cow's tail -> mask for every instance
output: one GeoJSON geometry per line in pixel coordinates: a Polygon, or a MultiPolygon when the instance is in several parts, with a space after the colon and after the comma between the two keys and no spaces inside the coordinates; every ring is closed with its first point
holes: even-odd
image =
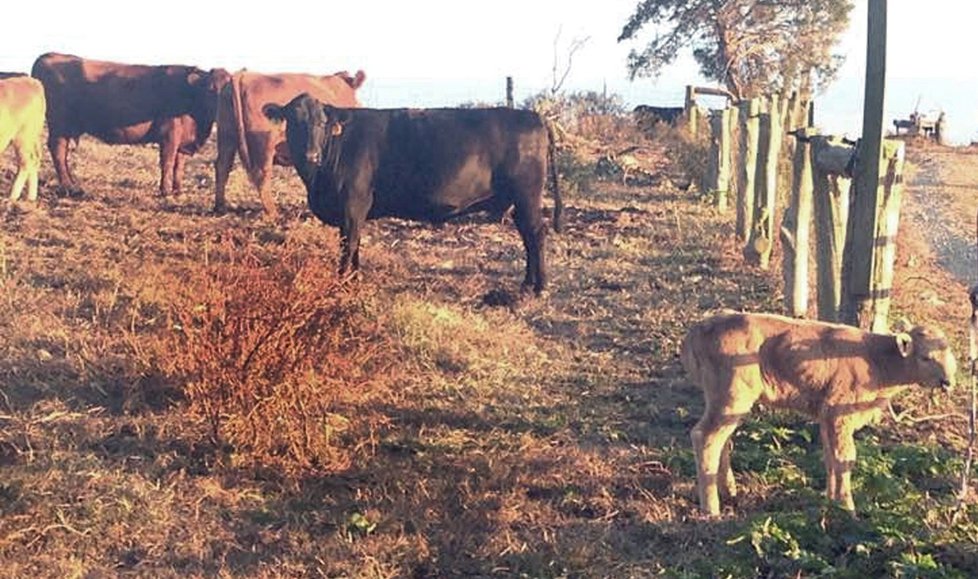
{"type": "Polygon", "coordinates": [[[235,121],[235,129],[237,136],[239,155],[246,172],[255,187],[258,187],[257,176],[253,174],[254,171],[252,165],[247,141],[242,99],[241,78],[241,73],[236,73],[232,75],[230,86],[232,103],[235,121]]]}
{"type": "Polygon", "coordinates": [[[548,135],[548,161],[550,185],[554,196],[553,227],[556,232],[562,232],[561,217],[563,209],[563,204],[559,188],[558,173],[556,163],[556,140],[554,131],[551,122],[545,119],[544,122],[548,135]]]}

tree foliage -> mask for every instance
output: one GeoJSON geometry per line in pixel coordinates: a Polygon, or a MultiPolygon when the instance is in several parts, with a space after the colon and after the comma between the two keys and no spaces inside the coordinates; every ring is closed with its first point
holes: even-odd
{"type": "Polygon", "coordinates": [[[624,26],[617,41],[634,40],[644,28],[652,27],[653,37],[643,49],[630,51],[627,64],[631,78],[656,75],[685,49],[690,49],[704,76],[721,83],[739,99],[767,93],[799,91],[806,95],[833,79],[843,61],[842,57],[832,53],[832,49],[848,25],[852,2],[848,0],[642,0],[624,26]]]}

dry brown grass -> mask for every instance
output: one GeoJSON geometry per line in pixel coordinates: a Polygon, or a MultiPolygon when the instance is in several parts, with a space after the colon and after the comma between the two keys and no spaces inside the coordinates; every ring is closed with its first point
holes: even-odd
{"type": "MultiPolygon", "coordinates": [[[[291,171],[276,169],[272,183],[284,206],[282,221],[268,223],[257,216],[258,201],[240,170],[233,172],[228,198],[240,209],[222,217],[210,215],[213,149],[205,149],[189,166],[185,198],[162,204],[155,198],[156,162],[152,148],[110,147],[82,138],[76,171],[92,195],[81,200],[54,199],[50,164],[45,164],[40,207],[5,206],[0,236],[0,567],[10,576],[308,576],[399,577],[517,576],[640,577],[666,572],[698,574],[730,554],[751,556],[749,541],[729,545],[754,513],[797,510],[797,498],[756,473],[745,472],[737,514],[715,524],[697,515],[688,433],[701,410],[701,397],[681,376],[675,352],[689,322],[716,308],[780,311],[779,278],[744,267],[732,235],[732,215],[719,216],[704,201],[669,187],[621,186],[618,180],[596,183],[590,195],[567,198],[567,233],[547,239],[554,287],[549,298],[487,308],[485,295],[515,290],[523,267],[523,250],[512,223],[488,223],[480,216],[439,227],[389,220],[369,223],[363,243],[363,279],[355,292],[330,277],[337,251],[336,231],[318,224],[306,211],[300,183],[291,171]],[[263,395],[294,379],[304,400],[321,392],[327,427],[351,421],[344,437],[333,439],[318,469],[257,468],[243,453],[250,441],[215,446],[184,390],[210,371],[210,386],[227,387],[253,337],[278,332],[274,325],[217,326],[231,306],[295,322],[300,334],[327,326],[336,332],[295,343],[293,331],[279,334],[286,351],[265,351],[268,373],[242,392],[263,395]],[[180,371],[162,363],[150,344],[169,336],[180,371]],[[351,317],[320,324],[319,306],[351,317]],[[341,383],[328,381],[335,356],[342,356],[341,383]],[[193,335],[171,332],[174,322],[201,332],[193,335]],[[309,360],[317,339],[324,358],[309,360]]],[[[961,424],[921,429],[904,423],[883,433],[960,444],[961,424]]],[[[896,301],[924,316],[955,316],[957,309],[929,310],[905,292],[896,301]]],[[[263,432],[270,433],[295,397],[258,416],[263,432]]],[[[931,261],[916,261],[911,276],[933,276],[931,261]]],[[[669,170],[664,152],[652,170],[669,170]]],[[[261,448],[281,448],[269,438],[261,448]]]]}

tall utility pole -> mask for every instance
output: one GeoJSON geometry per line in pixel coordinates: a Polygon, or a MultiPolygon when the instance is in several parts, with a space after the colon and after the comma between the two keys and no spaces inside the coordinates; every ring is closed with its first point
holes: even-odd
{"type": "Polygon", "coordinates": [[[882,249],[878,240],[880,196],[882,191],[880,184],[880,165],[882,150],[883,116],[886,60],[887,0],[868,0],[868,21],[867,58],[862,136],[859,147],[855,179],[855,189],[847,236],[847,271],[843,271],[842,321],[866,329],[887,325],[885,320],[873,322],[875,300],[889,299],[890,288],[873,287],[875,254],[882,249]]]}

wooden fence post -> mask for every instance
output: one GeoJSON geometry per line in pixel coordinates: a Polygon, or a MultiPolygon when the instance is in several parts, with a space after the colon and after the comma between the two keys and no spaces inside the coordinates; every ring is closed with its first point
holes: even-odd
{"type": "Polygon", "coordinates": [[[905,156],[904,142],[896,140],[884,140],[880,171],[883,191],[883,197],[879,208],[878,225],[879,229],[877,237],[882,243],[877,243],[871,292],[875,297],[873,301],[872,323],[871,330],[875,332],[888,332],[888,320],[893,283],[896,246],[903,190],[903,171],[905,156]]]}
{"type": "Polygon", "coordinates": [[[514,108],[513,85],[513,76],[506,76],[506,106],[509,108],[514,108]]]}
{"type": "Polygon", "coordinates": [[[685,111],[688,133],[694,141],[698,136],[698,110],[696,102],[696,91],[695,87],[691,85],[687,85],[685,99],[685,111]]]}
{"type": "Polygon", "coordinates": [[[736,237],[740,240],[745,241],[750,237],[750,232],[753,228],[753,212],[756,183],[755,185],[758,145],[760,102],[757,98],[739,102],[740,137],[739,142],[739,167],[737,191],[736,237]]]}
{"type": "Polygon", "coordinates": [[[879,260],[880,244],[879,236],[881,228],[878,220],[884,195],[880,181],[886,58],[887,0],[868,0],[867,58],[863,126],[856,166],[856,187],[844,258],[842,321],[866,329],[886,326],[886,320],[874,320],[875,300],[888,299],[889,295],[878,294],[873,291],[877,286],[878,276],[874,269],[879,260]]]}
{"type": "Polygon", "coordinates": [[[757,185],[755,197],[753,224],[748,242],[744,250],[745,257],[749,263],[768,270],[774,242],[774,222],[777,191],[777,169],[782,140],[780,126],[778,99],[776,95],[772,95],[768,111],[760,115],[760,128],[758,144],[757,173],[757,185]]]}
{"type": "Polygon", "coordinates": [[[819,136],[811,138],[811,153],[813,174],[816,245],[817,313],[819,321],[839,322],[839,310],[842,293],[841,285],[843,254],[847,230],[851,181],[846,175],[853,152],[853,147],[831,137],[819,136]]]}
{"type": "Polygon", "coordinates": [[[739,153],[740,132],[739,117],[739,107],[735,104],[731,104],[726,108],[729,112],[728,123],[728,129],[730,152],[730,162],[729,160],[730,173],[728,185],[728,199],[732,199],[735,204],[739,198],[738,184],[739,178],[739,171],[736,169],[741,161],[739,153]]]}
{"type": "Polygon", "coordinates": [[[707,188],[715,197],[716,206],[719,212],[727,211],[730,179],[730,114],[728,109],[712,112],[710,117],[711,137],[711,149],[708,181],[707,188]]]}
{"type": "Polygon", "coordinates": [[[784,295],[786,312],[795,317],[805,317],[808,311],[809,291],[809,276],[808,272],[810,228],[813,210],[813,175],[810,148],[810,139],[815,133],[814,129],[798,129],[795,133],[797,139],[794,148],[792,191],[790,203],[785,213],[781,230],[783,257],[784,295]]]}

